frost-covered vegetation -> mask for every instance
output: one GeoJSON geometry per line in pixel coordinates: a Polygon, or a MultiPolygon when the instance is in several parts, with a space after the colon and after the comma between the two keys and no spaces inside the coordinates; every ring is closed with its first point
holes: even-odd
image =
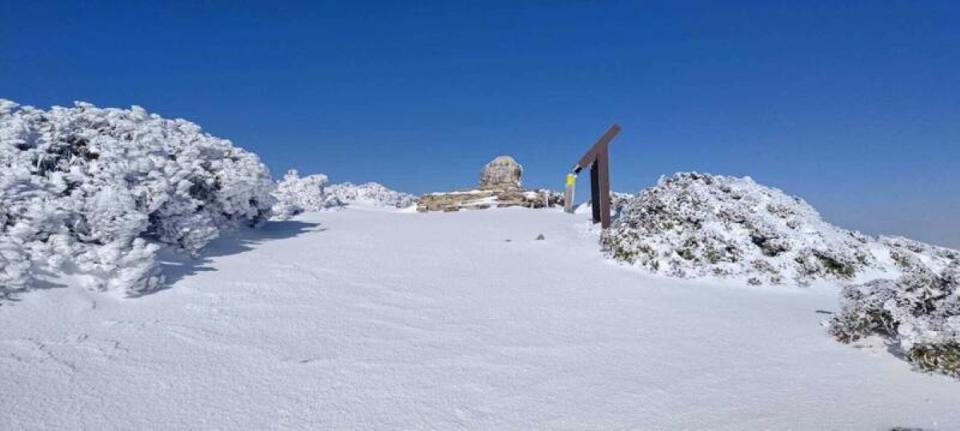
{"type": "Polygon", "coordinates": [[[270,194],[274,187],[268,171],[256,155],[233,146],[230,142],[203,133],[198,125],[182,119],[168,120],[135,106],[128,110],[96,107],[79,101],[73,108],[55,107],[46,111],[0,99],[0,297],[29,287],[38,274],[73,276],[88,287],[100,290],[115,289],[141,294],[162,284],[155,255],[161,246],[170,245],[194,254],[225,230],[241,224],[254,225],[268,218],[273,199],[270,194]]]}
{"type": "Polygon", "coordinates": [[[416,197],[410,194],[392,190],[378,183],[372,182],[357,185],[347,182],[343,183],[331,185],[328,189],[328,193],[347,203],[355,202],[378,206],[401,208],[409,207],[416,204],[416,197]]]}
{"type": "Polygon", "coordinates": [[[939,372],[960,378],[960,262],[955,261],[940,274],[934,273],[916,259],[907,257],[904,262],[912,268],[897,281],[881,279],[844,288],[841,295],[842,310],[831,322],[830,331],[840,341],[847,343],[872,335],[883,336],[912,363],[921,370],[939,372]]]}
{"type": "Polygon", "coordinates": [[[308,211],[319,211],[343,206],[343,202],[336,197],[328,193],[326,189],[328,180],[327,176],[322,174],[315,174],[300,178],[298,170],[290,170],[285,175],[283,179],[277,183],[277,187],[273,194],[276,200],[273,210],[275,216],[282,219],[308,211]]]}
{"type": "Polygon", "coordinates": [[[960,252],[899,237],[873,237],[835,227],[822,220],[816,210],[801,199],[789,196],[778,190],[760,185],[750,179],[692,173],[680,173],[660,180],[656,186],[644,190],[624,203],[613,226],[602,234],[601,240],[606,252],[615,259],[642,267],[650,271],[678,277],[718,276],[743,278],[752,284],[807,284],[816,280],[857,283],[844,288],[841,301],[842,311],[832,320],[830,331],[841,342],[851,342],[870,335],[882,335],[917,368],[960,377],[960,252]]]}
{"type": "Polygon", "coordinates": [[[956,252],[901,238],[876,238],[839,228],[823,221],[816,210],[800,198],[789,196],[779,190],[757,184],[753,179],[693,173],[679,173],[672,176],[661,178],[657,185],[644,190],[626,201],[613,225],[602,236],[603,249],[614,259],[637,265],[653,272],[679,277],[719,276],[744,278],[752,284],[807,284],[815,280],[850,281],[874,278],[897,278],[906,267],[898,261],[913,257],[936,273],[957,258],[956,252]]]}
{"type": "Polygon", "coordinates": [[[360,203],[377,206],[403,208],[416,204],[416,198],[412,195],[391,190],[380,184],[374,182],[357,185],[348,182],[339,184],[327,185],[328,179],[326,175],[318,174],[300,177],[298,171],[290,170],[278,184],[274,195],[277,200],[273,212],[279,218],[285,218],[305,212],[318,211],[340,208],[351,203],[360,203]]]}

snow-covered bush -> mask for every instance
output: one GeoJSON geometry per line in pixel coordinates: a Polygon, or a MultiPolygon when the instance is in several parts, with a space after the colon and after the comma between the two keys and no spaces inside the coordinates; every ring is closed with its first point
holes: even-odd
{"type": "Polygon", "coordinates": [[[339,208],[352,203],[361,203],[369,205],[402,208],[413,206],[416,202],[416,198],[412,195],[391,190],[378,183],[368,183],[357,185],[348,182],[339,184],[327,185],[328,180],[326,175],[318,174],[300,177],[298,171],[290,170],[278,184],[274,195],[277,201],[272,212],[279,218],[286,218],[303,212],[316,211],[339,208]]]}
{"type": "Polygon", "coordinates": [[[282,219],[308,211],[317,211],[344,206],[342,201],[326,191],[327,176],[322,174],[315,174],[304,177],[300,177],[297,170],[289,170],[278,184],[273,194],[276,200],[273,210],[275,216],[282,219]]]}
{"type": "Polygon", "coordinates": [[[830,332],[840,341],[848,343],[870,335],[884,336],[918,368],[927,371],[936,371],[960,378],[960,265],[956,261],[939,275],[931,271],[917,259],[908,257],[905,264],[913,267],[897,281],[881,279],[844,288],[841,295],[842,311],[831,320],[830,332]]]}
{"type": "Polygon", "coordinates": [[[154,253],[163,245],[170,245],[195,253],[223,231],[239,224],[256,224],[269,216],[274,185],[266,168],[255,155],[235,147],[228,141],[205,134],[198,125],[181,119],[167,120],[134,105],[130,110],[102,108],[78,101],[73,108],[57,107],[45,111],[0,99],[0,296],[29,287],[31,279],[41,273],[74,275],[93,289],[124,289],[132,293],[145,292],[162,284],[154,253]]]}
{"type": "Polygon", "coordinates": [[[357,185],[347,182],[343,183],[335,184],[328,187],[328,193],[347,203],[355,202],[378,206],[405,208],[416,204],[416,197],[410,194],[392,190],[378,183],[373,182],[357,185]]]}
{"type": "Polygon", "coordinates": [[[720,276],[742,277],[752,284],[806,284],[814,280],[855,281],[866,277],[895,279],[906,270],[901,260],[911,256],[921,256],[931,270],[938,271],[957,258],[956,252],[901,238],[875,238],[839,228],[823,221],[816,210],[800,198],[789,196],[779,190],[757,184],[753,179],[693,173],[679,173],[662,179],[655,185],[626,200],[611,227],[602,234],[601,241],[605,252],[614,259],[643,267],[650,271],[678,277],[720,276]]]}

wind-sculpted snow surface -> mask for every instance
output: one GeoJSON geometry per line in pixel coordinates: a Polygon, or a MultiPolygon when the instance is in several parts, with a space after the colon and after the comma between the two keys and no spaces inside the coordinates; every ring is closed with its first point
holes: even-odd
{"type": "Polygon", "coordinates": [[[68,287],[27,294],[15,307],[0,307],[0,430],[42,429],[351,429],[528,430],[581,429],[696,430],[960,430],[960,381],[913,372],[877,342],[850,349],[829,339],[815,310],[832,309],[838,300],[836,288],[744,289],[734,281],[669,279],[609,265],[597,251],[597,231],[584,229],[590,216],[515,207],[473,211],[404,214],[347,207],[343,210],[314,212],[214,241],[201,268],[179,278],[171,292],[130,301],[68,287]]]}
{"type": "Polygon", "coordinates": [[[607,254],[617,260],[640,266],[652,272],[678,277],[720,276],[745,278],[752,284],[807,284],[816,280],[850,281],[860,279],[883,278],[895,279],[909,268],[902,264],[902,256],[913,257],[934,272],[940,271],[958,258],[955,252],[900,238],[875,238],[836,227],[823,221],[816,210],[800,198],[789,196],[779,190],[759,185],[751,179],[693,173],[680,173],[661,179],[656,186],[643,190],[625,204],[613,226],[602,234],[601,241],[607,254]]]}
{"type": "Polygon", "coordinates": [[[233,146],[230,142],[203,133],[198,125],[182,119],[167,120],[136,106],[128,110],[98,107],[78,101],[73,108],[55,107],[46,111],[0,99],[0,297],[29,287],[38,274],[71,275],[92,289],[119,289],[138,294],[157,287],[162,283],[154,253],[163,245],[170,245],[195,253],[223,231],[239,224],[257,224],[269,215],[273,185],[268,171],[256,155],[233,146]]]}
{"type": "Polygon", "coordinates": [[[409,207],[416,204],[416,197],[410,194],[392,190],[378,183],[373,182],[357,185],[347,182],[343,183],[331,185],[328,189],[328,193],[347,203],[354,202],[378,206],[402,208],[409,207]]]}

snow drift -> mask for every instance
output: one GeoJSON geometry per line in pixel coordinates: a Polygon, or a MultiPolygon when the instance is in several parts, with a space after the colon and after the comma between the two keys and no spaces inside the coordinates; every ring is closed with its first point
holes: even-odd
{"type": "Polygon", "coordinates": [[[124,289],[131,293],[145,292],[162,284],[155,255],[161,245],[170,245],[194,253],[223,232],[239,224],[256,224],[268,217],[273,200],[270,194],[274,187],[268,171],[256,155],[233,146],[229,141],[204,134],[198,125],[182,119],[168,120],[134,105],[130,110],[97,107],[78,101],[73,108],[55,107],[46,111],[0,99],[0,297],[29,287],[36,274],[72,275],[93,289],[124,289]]]}
{"type": "Polygon", "coordinates": [[[851,281],[878,278],[895,279],[912,267],[903,263],[909,257],[935,273],[941,271],[960,256],[956,251],[927,245],[903,238],[873,237],[842,229],[823,221],[815,209],[800,198],[786,195],[782,191],[758,184],[751,179],[695,173],[679,173],[661,179],[656,186],[645,189],[622,205],[619,217],[600,238],[605,251],[613,259],[639,266],[653,272],[683,278],[707,276],[742,277],[752,284],[808,284],[814,280],[851,281]]]}

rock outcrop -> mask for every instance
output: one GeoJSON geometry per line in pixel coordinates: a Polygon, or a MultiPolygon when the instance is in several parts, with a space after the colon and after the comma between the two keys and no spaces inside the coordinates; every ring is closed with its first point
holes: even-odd
{"type": "Polygon", "coordinates": [[[523,190],[522,185],[522,166],[509,156],[500,156],[485,165],[481,172],[478,188],[474,190],[424,194],[418,198],[417,210],[422,212],[431,211],[443,211],[447,212],[458,211],[462,209],[484,209],[494,207],[503,207],[520,206],[530,208],[541,208],[562,205],[562,195],[548,190],[523,190]]]}
{"type": "Polygon", "coordinates": [[[480,174],[479,187],[480,190],[495,190],[499,191],[510,190],[517,190],[521,189],[522,185],[521,179],[523,170],[522,166],[509,156],[504,155],[497,157],[485,165],[480,174]]]}

